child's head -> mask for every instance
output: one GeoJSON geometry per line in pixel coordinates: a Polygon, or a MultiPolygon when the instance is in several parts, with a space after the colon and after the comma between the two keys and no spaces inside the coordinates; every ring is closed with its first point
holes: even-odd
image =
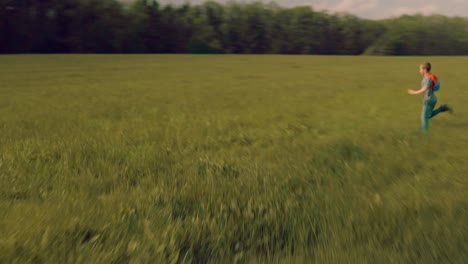
{"type": "Polygon", "coordinates": [[[430,72],[431,70],[431,63],[427,62],[423,63],[420,66],[420,73],[423,75],[430,72]]]}

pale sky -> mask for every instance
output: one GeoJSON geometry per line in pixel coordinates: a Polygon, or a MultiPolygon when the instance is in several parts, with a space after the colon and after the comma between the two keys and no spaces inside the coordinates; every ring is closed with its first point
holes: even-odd
{"type": "MultiPolygon", "coordinates": [[[[276,0],[275,2],[284,7],[301,6],[308,5],[313,7],[316,11],[327,10],[331,12],[347,12],[365,18],[378,19],[398,16],[404,14],[412,14],[419,13],[427,15],[430,14],[440,14],[450,16],[461,16],[468,17],[468,0],[276,0]]],[[[197,4],[205,2],[205,0],[158,0],[159,3],[164,4],[170,3],[177,5],[187,2],[197,4]]],[[[213,0],[224,4],[230,0],[213,0]]],[[[265,3],[271,2],[271,0],[256,0],[265,3]]],[[[239,2],[253,2],[248,0],[236,1],[239,2]]]]}

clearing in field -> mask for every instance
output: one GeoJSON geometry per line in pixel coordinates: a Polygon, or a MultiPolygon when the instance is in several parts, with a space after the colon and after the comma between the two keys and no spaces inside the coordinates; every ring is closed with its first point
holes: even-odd
{"type": "Polygon", "coordinates": [[[464,80],[467,59],[459,57],[400,57],[242,56],[50,55],[44,56],[0,56],[0,263],[97,263],[184,262],[207,263],[255,262],[380,263],[467,263],[468,181],[468,150],[468,114],[464,103],[468,95],[464,80]],[[455,106],[456,115],[442,115],[431,121],[430,134],[420,132],[422,98],[407,96],[407,89],[417,89],[420,83],[418,64],[430,60],[444,87],[437,96],[455,106]]]}

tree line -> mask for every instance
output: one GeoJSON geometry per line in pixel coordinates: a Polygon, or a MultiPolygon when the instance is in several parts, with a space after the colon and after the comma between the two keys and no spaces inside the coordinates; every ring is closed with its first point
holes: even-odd
{"type": "Polygon", "coordinates": [[[415,15],[383,20],[369,20],[346,14],[332,14],[316,11],[310,7],[283,8],[275,4],[250,3],[244,4],[233,2],[224,5],[214,2],[208,2],[198,5],[160,5],[156,0],[137,0],[128,4],[115,0],[0,0],[0,53],[207,53],[300,54],[340,54],[355,55],[360,54],[385,55],[468,55],[468,19],[459,17],[431,16],[415,15]]]}

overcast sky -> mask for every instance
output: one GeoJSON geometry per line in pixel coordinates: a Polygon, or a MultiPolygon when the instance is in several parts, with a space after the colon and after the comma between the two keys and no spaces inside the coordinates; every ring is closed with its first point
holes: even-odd
{"type": "MultiPolygon", "coordinates": [[[[275,2],[282,6],[289,7],[293,6],[308,5],[312,6],[316,10],[328,10],[332,12],[348,12],[366,18],[377,19],[398,16],[404,14],[412,14],[416,13],[429,14],[441,14],[449,16],[468,16],[468,0],[276,0],[275,2]]],[[[205,0],[158,0],[159,3],[165,4],[170,3],[178,5],[187,2],[197,4],[205,2],[205,0]]],[[[225,3],[230,0],[215,0],[216,2],[225,3]]],[[[272,1],[268,0],[256,0],[267,3],[272,1]]],[[[253,2],[249,0],[236,1],[239,2],[253,2]]]]}

